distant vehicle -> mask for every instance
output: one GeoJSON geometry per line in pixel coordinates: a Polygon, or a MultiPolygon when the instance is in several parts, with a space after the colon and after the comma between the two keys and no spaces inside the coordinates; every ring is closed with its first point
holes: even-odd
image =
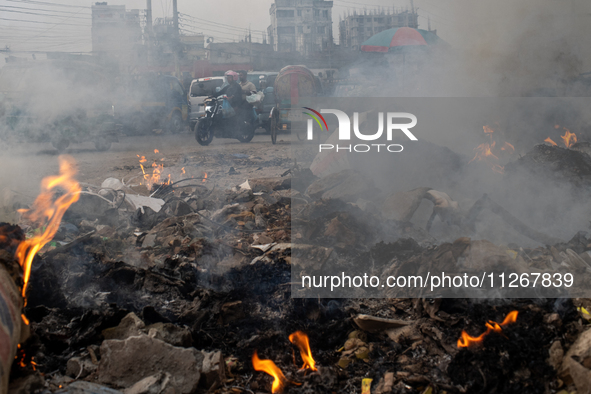
{"type": "Polygon", "coordinates": [[[306,66],[295,65],[283,67],[274,81],[274,87],[273,91],[275,100],[275,104],[270,113],[270,131],[272,143],[275,144],[278,132],[285,130],[297,129],[296,134],[299,140],[303,140],[303,134],[305,131],[303,127],[294,127],[294,125],[301,126],[304,124],[304,117],[300,107],[305,107],[307,101],[322,94],[322,88],[319,80],[306,66]]]}
{"type": "Polygon", "coordinates": [[[200,145],[205,146],[209,145],[212,141],[214,137],[221,138],[234,138],[244,143],[250,142],[254,136],[258,120],[253,108],[252,116],[245,118],[237,114],[227,116],[224,112],[224,101],[226,97],[222,97],[211,97],[206,100],[206,115],[199,120],[195,127],[195,138],[200,145]]]}
{"type": "Polygon", "coordinates": [[[261,75],[262,76],[264,76],[267,82],[267,86],[271,86],[272,87],[274,85],[275,79],[279,73],[278,72],[264,71],[252,71],[247,74],[247,80],[253,83],[257,89],[258,91],[260,88],[259,83],[261,75]]]}
{"type": "Polygon", "coordinates": [[[106,77],[102,67],[85,62],[49,60],[8,64],[0,70],[0,138],[23,141],[50,141],[58,151],[63,151],[73,142],[93,141],[97,150],[101,151],[108,150],[113,142],[118,142],[116,125],[114,120],[113,93],[110,79],[106,77]]]}
{"type": "Polygon", "coordinates": [[[271,119],[270,115],[272,110],[275,106],[275,102],[274,87],[268,87],[263,91],[264,95],[259,111],[257,111],[259,120],[259,125],[266,130],[267,134],[271,132],[271,119]]]}
{"type": "Polygon", "coordinates": [[[193,130],[200,117],[205,116],[205,100],[207,97],[215,95],[216,88],[221,88],[225,80],[225,77],[210,77],[206,78],[194,79],[190,85],[189,94],[189,105],[190,109],[189,118],[189,123],[191,130],[193,130]]]}
{"type": "Polygon", "coordinates": [[[172,133],[179,133],[184,130],[187,125],[189,118],[188,114],[189,110],[187,95],[178,79],[172,76],[153,76],[149,75],[140,77],[131,81],[124,87],[117,107],[116,116],[118,121],[122,124],[124,132],[128,134],[135,134],[162,128],[172,133]]]}

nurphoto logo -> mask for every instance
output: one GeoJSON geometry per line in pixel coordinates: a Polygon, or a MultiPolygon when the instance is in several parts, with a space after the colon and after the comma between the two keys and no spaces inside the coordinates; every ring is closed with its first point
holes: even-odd
{"type": "MultiPolygon", "coordinates": [[[[386,119],[386,137],[387,141],[392,141],[395,129],[403,132],[410,140],[415,141],[419,139],[409,130],[417,125],[417,117],[411,113],[399,112],[378,112],[378,130],[375,132],[361,131],[360,127],[359,112],[353,112],[353,133],[356,138],[363,141],[375,141],[381,138],[384,132],[384,119],[386,119]],[[402,118],[411,121],[404,123],[399,123],[402,118]]],[[[349,116],[344,111],[333,109],[321,109],[320,112],[308,107],[303,108],[311,112],[303,112],[312,118],[307,121],[307,140],[314,140],[314,120],[319,126],[321,131],[325,129],[328,130],[328,126],[326,121],[322,114],[332,114],[336,116],[338,120],[338,141],[351,141],[351,121],[349,116]]],[[[356,152],[368,152],[374,150],[380,153],[380,148],[384,147],[389,152],[402,152],[403,146],[399,144],[362,144],[338,146],[338,144],[324,144],[319,144],[319,152],[326,150],[330,150],[356,152]]]]}

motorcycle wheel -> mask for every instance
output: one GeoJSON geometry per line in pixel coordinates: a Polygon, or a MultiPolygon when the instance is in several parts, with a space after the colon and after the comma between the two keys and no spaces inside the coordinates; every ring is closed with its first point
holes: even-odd
{"type": "Polygon", "coordinates": [[[198,121],[195,127],[195,137],[197,141],[200,145],[205,146],[209,145],[212,141],[214,137],[213,131],[211,127],[211,120],[207,118],[203,118],[198,121]]]}
{"type": "Polygon", "coordinates": [[[242,127],[238,136],[237,137],[238,140],[243,143],[247,143],[251,141],[255,135],[255,131],[256,127],[252,124],[248,124],[245,122],[242,127]]]}

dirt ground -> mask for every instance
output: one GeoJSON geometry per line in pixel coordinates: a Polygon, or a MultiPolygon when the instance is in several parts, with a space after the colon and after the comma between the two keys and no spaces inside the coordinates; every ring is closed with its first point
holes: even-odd
{"type": "MultiPolygon", "coordinates": [[[[179,176],[181,168],[185,168],[192,176],[200,177],[207,173],[209,183],[215,183],[216,187],[226,188],[238,185],[250,178],[271,177],[279,176],[292,167],[294,163],[292,150],[304,146],[295,135],[279,134],[277,144],[273,146],[269,135],[258,133],[250,143],[242,143],[234,139],[215,139],[210,146],[200,146],[195,140],[193,133],[129,136],[124,136],[106,152],[97,152],[91,142],[72,144],[64,153],[74,157],[78,165],[77,181],[94,185],[99,185],[108,177],[123,179],[126,184],[138,184],[141,179],[141,170],[138,156],[146,156],[147,162],[143,164],[148,167],[155,161],[179,176]],[[153,153],[156,148],[160,153],[153,153]]],[[[45,176],[58,174],[58,152],[48,143],[20,143],[0,146],[0,163],[3,169],[0,173],[0,205],[5,208],[0,214],[0,220],[8,221],[14,220],[13,213],[9,206],[16,200],[25,204],[32,202],[39,192],[41,181],[45,176]]],[[[146,189],[135,187],[137,193],[148,194],[146,189]]]]}

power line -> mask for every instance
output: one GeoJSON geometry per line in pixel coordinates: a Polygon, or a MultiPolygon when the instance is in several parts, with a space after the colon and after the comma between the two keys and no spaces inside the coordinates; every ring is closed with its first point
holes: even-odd
{"type": "Polygon", "coordinates": [[[69,14],[78,14],[79,12],[66,11],[58,10],[51,10],[35,8],[21,7],[15,6],[1,5],[0,7],[7,8],[16,9],[20,9],[34,11],[42,11],[53,12],[69,14]]]}
{"type": "MultiPolygon", "coordinates": [[[[214,23],[208,24],[210,23],[200,22],[192,22],[184,18],[180,18],[178,19],[187,25],[192,26],[197,28],[201,28],[204,26],[202,25],[208,26],[213,25],[211,26],[216,26],[218,25],[214,23]]],[[[247,29],[236,28],[234,31],[239,31],[241,35],[242,34],[248,31],[247,29]]],[[[230,29],[226,29],[228,30],[233,31],[230,29]]]]}
{"type": "MultiPolygon", "coordinates": [[[[221,35],[232,37],[233,40],[236,37],[244,37],[244,34],[232,33],[227,33],[222,31],[206,28],[208,29],[200,29],[205,32],[210,31],[211,31],[215,32],[221,35]]],[[[197,27],[193,25],[187,25],[183,23],[179,23],[179,25],[184,26],[197,27]]],[[[195,33],[199,33],[198,31],[194,30],[192,30],[195,33]]],[[[189,29],[187,30],[191,30],[192,29],[189,29]]]]}
{"type": "MultiPolygon", "coordinates": [[[[57,23],[52,26],[48,28],[44,31],[38,34],[40,35],[55,28],[55,27],[65,25],[69,25],[64,23],[63,22],[73,17],[77,14],[81,12],[82,12],[83,9],[81,9],[76,13],[63,19],[57,23]]],[[[31,40],[37,37],[39,35],[32,37],[28,40],[31,40]]]]}
{"type": "MultiPolygon", "coordinates": [[[[216,24],[206,24],[202,22],[192,22],[188,20],[183,18],[179,18],[180,23],[197,28],[203,28],[203,25],[207,26],[206,27],[211,25],[216,26],[216,24]]],[[[239,29],[239,28],[235,30],[238,31],[242,34],[248,30],[246,29],[239,29]]],[[[231,30],[227,33],[232,33],[232,30],[228,29],[229,30],[231,30]]]]}
{"type": "MultiPolygon", "coordinates": [[[[237,29],[235,28],[241,29],[235,26],[219,23],[213,22],[205,19],[199,18],[186,14],[179,13],[179,15],[185,16],[199,21],[204,21],[210,23],[215,23],[216,25],[225,27],[232,28],[237,29]]],[[[260,30],[252,30],[250,31],[257,32],[262,32],[266,33],[266,31],[260,30]]],[[[243,29],[248,30],[248,28],[245,28],[243,29]]]]}
{"type": "MultiPolygon", "coordinates": [[[[46,14],[43,13],[29,12],[14,10],[8,10],[4,9],[3,12],[9,12],[22,14],[35,15],[53,17],[62,17],[65,15],[46,14]]],[[[78,17],[80,19],[90,19],[92,18],[78,17]]]]}
{"type": "Polygon", "coordinates": [[[63,4],[52,2],[47,2],[31,0],[9,0],[7,1],[19,3],[38,5],[49,6],[63,7],[72,8],[82,8],[89,9],[92,7],[85,6],[71,5],[67,4],[63,4]]]}
{"type": "MultiPolygon", "coordinates": [[[[0,18],[0,20],[12,21],[19,22],[35,23],[44,24],[54,24],[54,22],[34,21],[28,20],[24,20],[5,18],[0,18]]],[[[60,23],[63,25],[76,26],[85,27],[88,25],[60,23]]]]}

